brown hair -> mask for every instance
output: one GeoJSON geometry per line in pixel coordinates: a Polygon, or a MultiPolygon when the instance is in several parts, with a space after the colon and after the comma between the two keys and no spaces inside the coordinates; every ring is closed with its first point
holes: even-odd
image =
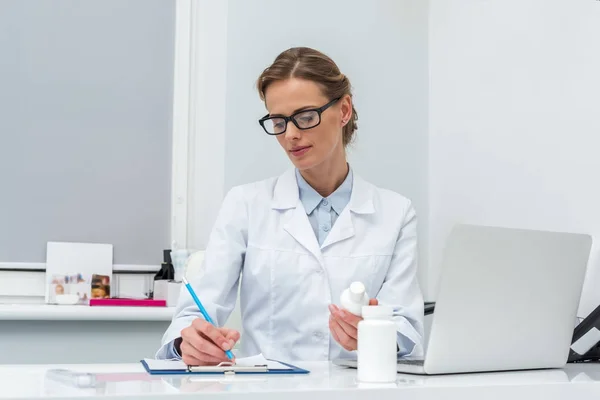
{"type": "MultiPolygon", "coordinates": [[[[262,72],[256,83],[261,100],[265,101],[265,93],[268,86],[274,82],[294,78],[298,78],[313,81],[321,87],[324,95],[331,100],[348,95],[352,98],[351,85],[349,79],[341,73],[338,67],[330,57],[316,50],[305,47],[295,47],[284,51],[278,55],[274,62],[262,72]]],[[[358,114],[352,105],[352,114],[349,120],[343,128],[343,143],[345,147],[354,139],[354,133],[357,128],[358,114]]]]}

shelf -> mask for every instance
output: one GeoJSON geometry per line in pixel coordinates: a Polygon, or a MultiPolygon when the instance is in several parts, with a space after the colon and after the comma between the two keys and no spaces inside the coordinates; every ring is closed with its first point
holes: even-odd
{"type": "Polygon", "coordinates": [[[96,306],[92,307],[83,305],[57,305],[35,304],[0,304],[0,320],[9,321],[83,321],[171,321],[174,311],[174,307],[108,307],[96,306]]]}
{"type": "MultiPolygon", "coordinates": [[[[19,272],[46,272],[46,263],[36,263],[14,262],[9,263],[7,262],[0,262],[0,271],[19,272]]],[[[112,272],[117,274],[121,273],[138,274],[154,274],[160,270],[160,265],[143,265],[115,264],[113,266],[112,272]]]]}

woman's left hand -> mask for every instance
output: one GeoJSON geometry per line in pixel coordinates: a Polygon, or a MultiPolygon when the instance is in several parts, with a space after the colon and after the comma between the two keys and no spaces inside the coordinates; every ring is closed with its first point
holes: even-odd
{"type": "MultiPolygon", "coordinates": [[[[330,305],[329,308],[330,312],[329,325],[330,330],[333,337],[343,348],[349,351],[357,350],[357,327],[362,318],[353,314],[334,305],[330,305]]],[[[375,299],[371,299],[368,305],[378,305],[378,301],[375,299]]]]}

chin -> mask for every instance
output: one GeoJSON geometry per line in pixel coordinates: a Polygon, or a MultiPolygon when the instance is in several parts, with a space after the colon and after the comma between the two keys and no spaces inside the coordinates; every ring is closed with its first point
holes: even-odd
{"type": "Polygon", "coordinates": [[[309,158],[305,159],[292,159],[292,162],[297,169],[301,171],[309,169],[317,165],[317,163],[309,158]]]}

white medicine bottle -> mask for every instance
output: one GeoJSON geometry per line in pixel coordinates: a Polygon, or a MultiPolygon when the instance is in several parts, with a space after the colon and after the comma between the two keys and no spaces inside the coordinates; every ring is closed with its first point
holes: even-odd
{"type": "Polygon", "coordinates": [[[350,287],[344,290],[341,295],[340,299],[340,303],[343,308],[353,314],[357,316],[362,316],[362,307],[368,305],[369,305],[369,298],[365,288],[364,284],[360,282],[353,282],[350,287]]]}
{"type": "Polygon", "coordinates": [[[396,325],[393,321],[393,307],[382,305],[376,306],[363,306],[362,313],[363,320],[358,323],[357,354],[357,371],[358,381],[363,382],[395,382],[397,373],[397,329],[396,325]]]}

